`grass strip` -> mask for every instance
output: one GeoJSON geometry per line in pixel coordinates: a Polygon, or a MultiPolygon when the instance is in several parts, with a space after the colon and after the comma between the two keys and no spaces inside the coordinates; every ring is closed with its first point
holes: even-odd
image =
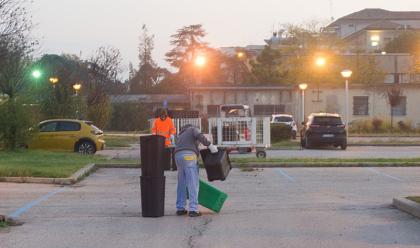
{"type": "Polygon", "coordinates": [[[411,197],[406,197],[407,199],[415,202],[420,204],[420,197],[418,196],[409,196],[411,197]]]}
{"type": "Polygon", "coordinates": [[[125,136],[109,135],[105,135],[106,146],[109,147],[130,147],[131,144],[139,143],[139,137],[133,136],[125,136]]]}
{"type": "Polygon", "coordinates": [[[104,157],[96,155],[85,155],[69,152],[32,151],[20,151],[12,152],[0,151],[0,177],[35,177],[58,178],[67,178],[80,169],[90,163],[110,164],[111,163],[137,163],[133,160],[110,160],[104,157]]]}

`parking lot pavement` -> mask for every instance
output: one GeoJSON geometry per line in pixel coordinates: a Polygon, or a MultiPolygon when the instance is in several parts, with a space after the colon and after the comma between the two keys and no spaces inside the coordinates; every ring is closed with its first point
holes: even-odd
{"type": "MultiPolygon", "coordinates": [[[[389,147],[367,146],[351,146],[344,151],[337,149],[326,148],[322,149],[287,150],[271,150],[267,151],[267,157],[271,158],[344,158],[342,159],[365,158],[420,158],[420,146],[395,146],[389,147]]],[[[133,145],[133,147],[129,149],[117,150],[106,150],[98,152],[98,154],[112,158],[135,159],[140,159],[139,145],[133,145]]],[[[231,157],[255,157],[255,153],[243,154],[238,154],[232,153],[231,157]]]]}
{"type": "MultiPolygon", "coordinates": [[[[392,197],[420,194],[420,168],[275,168],[250,171],[233,170],[226,181],[211,183],[228,193],[229,197],[221,213],[216,215],[202,208],[204,215],[198,218],[180,217],[174,215],[176,176],[175,172],[167,172],[165,217],[159,218],[142,218],[140,204],[139,169],[100,169],[80,183],[72,187],[67,187],[32,206],[19,216],[26,223],[22,226],[0,231],[0,243],[2,248],[97,247],[296,247],[420,247],[420,220],[391,207],[392,197]]],[[[56,186],[25,184],[2,184],[0,186],[0,211],[10,214],[23,206],[60,188],[56,186]]],[[[204,178],[205,172],[201,171],[204,178]]]]}

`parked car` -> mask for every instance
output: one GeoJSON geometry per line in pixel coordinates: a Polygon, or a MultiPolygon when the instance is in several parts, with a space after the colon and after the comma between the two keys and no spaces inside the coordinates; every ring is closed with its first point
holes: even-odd
{"type": "Polygon", "coordinates": [[[335,148],[340,146],[343,151],[347,148],[347,135],[346,131],[345,126],[342,121],[340,115],[336,114],[322,113],[316,113],[309,115],[307,123],[302,123],[303,126],[300,132],[301,136],[301,146],[305,148],[310,148],[317,145],[333,145],[335,148]]]}
{"type": "Polygon", "coordinates": [[[289,126],[291,129],[291,135],[292,139],[296,139],[297,133],[297,125],[292,115],[282,114],[273,114],[272,116],[271,123],[274,124],[283,124],[289,126]]]}
{"type": "Polygon", "coordinates": [[[54,120],[47,120],[39,123],[38,127],[33,132],[32,138],[28,145],[28,149],[40,149],[56,151],[72,151],[84,154],[93,154],[99,150],[103,150],[105,145],[103,131],[93,125],[93,123],[89,121],[66,119],[56,119],[54,120]]]}

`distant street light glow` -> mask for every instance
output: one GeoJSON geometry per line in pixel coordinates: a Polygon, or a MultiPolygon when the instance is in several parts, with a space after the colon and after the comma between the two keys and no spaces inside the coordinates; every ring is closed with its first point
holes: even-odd
{"type": "Polygon", "coordinates": [[[319,57],[317,58],[316,59],[315,64],[320,67],[321,67],[325,66],[326,62],[326,59],[323,57],[319,57]]]}
{"type": "Polygon", "coordinates": [[[351,77],[352,73],[352,71],[347,69],[345,71],[344,69],[341,73],[342,76],[347,79],[351,77]]]}
{"type": "Polygon", "coordinates": [[[242,52],[238,52],[237,55],[238,58],[240,59],[244,57],[246,55],[242,52]]]}
{"type": "Polygon", "coordinates": [[[41,71],[39,70],[35,70],[32,72],[32,76],[36,79],[40,78],[42,75],[41,71]]]}
{"type": "Polygon", "coordinates": [[[307,84],[303,83],[299,84],[299,86],[300,90],[306,90],[308,86],[307,84]]]}

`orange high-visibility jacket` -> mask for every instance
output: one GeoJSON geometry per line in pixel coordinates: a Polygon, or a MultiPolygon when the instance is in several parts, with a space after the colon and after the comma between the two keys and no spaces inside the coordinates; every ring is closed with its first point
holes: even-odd
{"type": "Polygon", "coordinates": [[[166,138],[165,145],[168,146],[171,144],[170,136],[176,134],[176,130],[173,123],[171,118],[167,117],[163,122],[160,118],[156,118],[152,129],[152,134],[156,135],[160,135],[165,137],[166,138]]]}

